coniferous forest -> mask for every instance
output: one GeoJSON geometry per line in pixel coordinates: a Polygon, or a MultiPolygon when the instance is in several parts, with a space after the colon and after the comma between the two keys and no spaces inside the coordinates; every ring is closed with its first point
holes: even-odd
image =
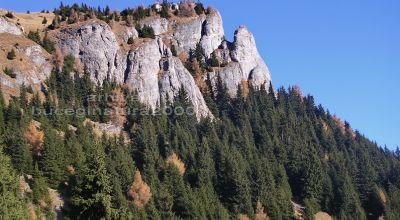
{"type": "MultiPolygon", "coordinates": [[[[60,214],[65,219],[288,219],[294,219],[293,203],[304,205],[303,218],[312,220],[315,213],[323,211],[338,219],[378,219],[381,215],[386,219],[397,219],[400,215],[400,153],[381,148],[332,114],[321,106],[316,106],[312,96],[303,96],[298,88],[279,89],[275,92],[272,88],[259,90],[238,88],[238,98],[230,99],[221,80],[205,95],[215,117],[199,121],[189,114],[143,114],[150,111],[134,98],[135,94],[111,83],[99,87],[92,84],[87,75],[71,77],[75,61],[67,56],[62,69],[55,68],[47,83],[48,88],[42,101],[38,94],[27,98],[28,89],[23,87],[20,98],[15,98],[6,105],[2,98],[0,104],[1,165],[0,188],[0,216],[4,219],[26,219],[30,216],[54,218],[60,214]],[[116,92],[124,99],[118,103],[125,111],[124,132],[115,136],[96,133],[92,127],[84,123],[86,118],[99,122],[107,122],[118,116],[107,113],[116,102],[106,98],[88,101],[88,96],[105,97],[116,92]],[[50,205],[54,199],[49,188],[57,191],[64,204],[57,214],[50,205]],[[85,109],[86,114],[53,114],[56,110],[71,107],[85,109]],[[30,188],[21,195],[21,178],[27,182],[30,188]],[[96,114],[90,109],[97,109],[96,114]]],[[[185,91],[181,89],[171,107],[190,108],[185,91]]]]}

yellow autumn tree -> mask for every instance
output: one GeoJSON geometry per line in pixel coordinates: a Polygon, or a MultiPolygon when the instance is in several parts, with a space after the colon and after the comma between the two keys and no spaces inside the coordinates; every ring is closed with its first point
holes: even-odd
{"type": "Polygon", "coordinates": [[[39,130],[38,126],[36,125],[34,121],[31,121],[29,124],[25,133],[25,137],[28,143],[30,151],[34,154],[38,156],[40,156],[43,149],[44,137],[44,132],[39,130]]]}
{"type": "Polygon", "coordinates": [[[263,205],[259,202],[257,202],[256,207],[256,211],[255,220],[267,220],[271,219],[266,215],[268,214],[264,213],[264,209],[263,205]]]}
{"type": "Polygon", "coordinates": [[[131,199],[135,207],[140,208],[144,207],[150,200],[152,196],[152,194],[150,188],[142,179],[140,171],[136,171],[135,173],[134,180],[128,192],[128,195],[131,199]]]}
{"type": "Polygon", "coordinates": [[[176,167],[180,174],[183,175],[185,173],[186,167],[185,169],[185,164],[181,161],[175,153],[174,153],[168,157],[166,163],[167,161],[167,164],[171,166],[171,165],[176,167]]]}

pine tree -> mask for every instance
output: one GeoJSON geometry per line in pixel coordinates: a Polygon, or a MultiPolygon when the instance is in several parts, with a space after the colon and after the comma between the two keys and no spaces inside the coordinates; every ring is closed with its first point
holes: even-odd
{"type": "Polygon", "coordinates": [[[28,215],[25,202],[21,197],[21,193],[19,188],[18,179],[15,171],[12,166],[11,161],[9,157],[3,154],[3,148],[0,144],[0,174],[1,172],[0,179],[0,219],[28,219],[28,215]]]}
{"type": "Polygon", "coordinates": [[[109,177],[107,171],[104,151],[97,141],[94,144],[86,147],[88,148],[87,161],[86,165],[72,180],[72,191],[71,204],[73,207],[73,213],[80,218],[91,219],[109,219],[113,211],[111,205],[111,186],[109,177]]]}
{"type": "MultiPolygon", "coordinates": [[[[7,124],[7,128],[4,135],[4,145],[6,146],[5,151],[11,158],[13,164],[17,171],[21,173],[29,173],[32,169],[32,165],[33,161],[32,156],[28,148],[28,144],[26,143],[25,138],[22,131],[17,122],[10,122],[7,124]]],[[[8,119],[13,116],[10,115],[10,111],[19,111],[9,107],[7,116],[8,119]]]]}
{"type": "Polygon", "coordinates": [[[48,22],[46,17],[44,17],[42,21],[42,25],[43,23],[44,25],[48,23],[46,22],[48,22]]]}
{"type": "Polygon", "coordinates": [[[69,164],[66,162],[67,154],[62,141],[57,133],[48,125],[44,125],[44,140],[42,156],[39,160],[40,162],[39,164],[42,171],[43,171],[43,175],[49,179],[49,183],[53,188],[57,188],[59,183],[67,178],[66,175],[66,169],[69,164]]]}

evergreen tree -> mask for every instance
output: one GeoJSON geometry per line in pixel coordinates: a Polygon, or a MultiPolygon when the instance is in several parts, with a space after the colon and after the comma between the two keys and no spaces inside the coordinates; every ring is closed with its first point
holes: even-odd
{"type": "Polygon", "coordinates": [[[0,179],[0,219],[28,219],[28,215],[26,205],[24,201],[21,197],[21,193],[19,187],[18,181],[19,181],[15,171],[12,166],[11,161],[9,157],[3,154],[3,148],[0,144],[0,174],[1,172],[0,179]]]}
{"type": "Polygon", "coordinates": [[[87,162],[80,172],[75,175],[71,181],[72,183],[72,189],[71,204],[73,207],[73,211],[79,218],[92,219],[109,219],[113,211],[111,205],[111,188],[110,179],[107,173],[104,151],[99,143],[95,142],[93,145],[87,146],[87,162]]]}

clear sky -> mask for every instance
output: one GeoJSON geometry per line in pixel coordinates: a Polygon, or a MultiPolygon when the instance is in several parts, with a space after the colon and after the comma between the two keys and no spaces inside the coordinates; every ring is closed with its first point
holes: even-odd
{"type": "MultiPolygon", "coordinates": [[[[294,85],[299,85],[305,94],[312,94],[315,98],[317,103],[321,103],[333,113],[350,122],[353,127],[382,146],[386,145],[393,149],[400,144],[400,1],[396,0],[257,0],[248,1],[227,0],[204,0],[203,3],[216,7],[222,14],[227,38],[232,39],[234,30],[240,25],[244,24],[254,33],[259,50],[271,70],[274,87],[294,85]]],[[[43,9],[52,9],[59,5],[59,1],[49,0],[1,0],[0,7],[20,11],[39,11],[43,9]]],[[[63,4],[79,3],[84,2],[93,6],[109,4],[112,9],[120,9],[141,4],[148,5],[156,1],[141,0],[130,0],[101,1],[97,0],[77,1],[65,0],[63,4]]]]}

